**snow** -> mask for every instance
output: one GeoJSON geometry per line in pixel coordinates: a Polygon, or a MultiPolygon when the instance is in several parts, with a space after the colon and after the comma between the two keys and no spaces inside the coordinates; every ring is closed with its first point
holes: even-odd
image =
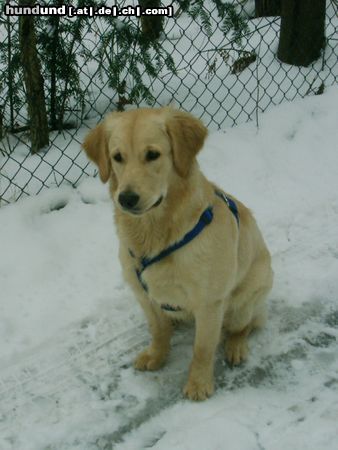
{"type": "MultiPolygon", "coordinates": [[[[269,300],[269,319],[265,328],[250,338],[251,353],[246,364],[237,368],[229,368],[219,354],[216,365],[216,394],[205,403],[194,403],[183,399],[181,391],[187,375],[194,334],[191,326],[180,326],[175,334],[172,351],[167,366],[157,373],[134,372],[132,360],[148,341],[149,336],[142,312],[122,279],[117,254],[118,243],[112,219],[113,213],[106,186],[101,185],[98,179],[88,178],[76,189],[65,186],[44,191],[35,197],[26,198],[0,209],[0,450],[83,450],[106,449],[214,450],[228,448],[232,450],[338,449],[338,242],[338,148],[338,91],[335,85],[323,94],[280,105],[259,116],[258,125],[249,123],[221,132],[212,131],[198,160],[208,177],[245,202],[253,211],[272,253],[275,281],[269,300]]],[[[78,153],[78,147],[73,142],[68,151],[78,153]]]]}

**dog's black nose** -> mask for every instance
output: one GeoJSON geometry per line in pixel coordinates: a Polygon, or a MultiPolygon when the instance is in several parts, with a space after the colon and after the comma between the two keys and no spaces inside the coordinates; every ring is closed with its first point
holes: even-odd
{"type": "Polygon", "coordinates": [[[126,209],[130,209],[134,208],[137,204],[139,200],[139,195],[131,191],[124,191],[119,194],[118,200],[122,207],[126,209]]]}

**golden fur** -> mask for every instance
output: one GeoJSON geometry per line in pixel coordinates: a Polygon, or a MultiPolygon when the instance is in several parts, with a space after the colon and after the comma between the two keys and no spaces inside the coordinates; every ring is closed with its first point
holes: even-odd
{"type": "Polygon", "coordinates": [[[172,331],[172,319],[194,318],[196,329],[193,355],[187,383],[183,391],[187,397],[194,400],[202,400],[211,395],[214,389],[213,373],[215,354],[223,328],[226,333],[225,355],[230,364],[238,364],[247,357],[247,337],[252,329],[263,324],[265,319],[264,301],[272,285],[273,276],[270,255],[251,212],[240,201],[235,200],[239,209],[240,223],[238,227],[234,216],[222,200],[214,194],[215,187],[201,172],[195,157],[203,145],[207,132],[203,124],[190,114],[169,108],[155,109],[138,109],[120,113],[112,113],[86,136],[83,146],[88,156],[98,167],[101,180],[110,182],[110,193],[115,205],[115,217],[120,244],[119,254],[125,278],[132,288],[147,317],[152,338],[151,345],[136,358],[135,367],[141,370],[157,370],[165,363],[169,350],[172,331]],[[148,286],[148,293],[142,288],[135,271],[142,256],[153,257],[171,244],[178,241],[194,227],[202,213],[209,206],[213,207],[214,219],[192,242],[145,270],[141,276],[148,286]],[[139,198],[136,209],[129,209],[121,204],[121,197],[127,192],[136,193],[139,198]],[[178,312],[168,312],[161,309],[161,303],[178,306],[183,310],[178,312]],[[160,153],[151,161],[149,152],[160,153]],[[130,256],[129,248],[134,253],[135,257],[130,256]]]}

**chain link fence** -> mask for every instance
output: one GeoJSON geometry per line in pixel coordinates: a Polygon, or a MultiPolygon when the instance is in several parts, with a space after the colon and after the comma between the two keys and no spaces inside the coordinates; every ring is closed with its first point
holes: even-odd
{"type": "Polygon", "coordinates": [[[338,78],[337,55],[337,3],[328,0],[326,14],[326,44],[319,59],[306,68],[282,64],[276,57],[280,30],[280,17],[255,17],[253,0],[233,2],[227,13],[234,16],[230,19],[221,14],[216,2],[205,2],[197,1],[189,14],[184,8],[184,1],[175,9],[173,17],[164,17],[161,24],[162,30],[156,43],[146,43],[138,38],[145,32],[138,17],[76,17],[56,16],[35,18],[38,51],[41,62],[49,123],[49,145],[37,154],[31,154],[31,148],[25,90],[20,62],[19,37],[19,17],[1,15],[0,23],[0,206],[15,201],[24,195],[38,194],[43,188],[65,184],[77,186],[82,178],[96,174],[95,168],[88,162],[80,146],[86,133],[110,111],[139,106],[156,106],[172,105],[186,110],[201,118],[210,129],[218,130],[254,119],[259,127],[259,114],[269,107],[297,97],[322,93],[326,87],[336,83],[338,78]]]}

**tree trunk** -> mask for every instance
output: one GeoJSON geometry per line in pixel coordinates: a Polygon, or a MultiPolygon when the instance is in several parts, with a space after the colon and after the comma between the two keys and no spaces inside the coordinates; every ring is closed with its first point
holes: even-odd
{"type": "MultiPolygon", "coordinates": [[[[41,70],[36,47],[36,37],[35,33],[34,20],[33,16],[20,16],[19,23],[19,36],[21,56],[28,109],[31,144],[31,152],[36,153],[49,143],[48,127],[48,123],[45,100],[43,78],[41,74],[41,70]]],[[[19,0],[19,6],[33,6],[35,2],[31,0],[19,0]]]]}
{"type": "Polygon", "coordinates": [[[283,0],[282,5],[281,25],[278,52],[278,58],[283,62],[298,66],[307,66],[319,58],[321,51],[324,47],[325,43],[325,22],[326,0],[283,0]]]}
{"type": "MultiPolygon", "coordinates": [[[[141,21],[142,35],[146,42],[150,42],[159,39],[160,36],[163,30],[163,16],[157,16],[142,16],[141,21]]],[[[155,7],[157,8],[161,6],[161,0],[140,0],[139,3],[142,9],[147,8],[155,7]]]]}
{"type": "Polygon", "coordinates": [[[281,14],[281,0],[255,0],[255,17],[280,16],[281,14]]]}
{"type": "MultiPolygon", "coordinates": [[[[53,30],[52,42],[51,55],[51,61],[50,70],[51,74],[50,83],[50,125],[52,130],[57,130],[57,107],[56,102],[57,92],[56,83],[57,59],[57,55],[59,43],[59,30],[60,16],[54,16],[51,18],[53,30]]],[[[55,4],[59,7],[59,2],[55,4]]]]}

